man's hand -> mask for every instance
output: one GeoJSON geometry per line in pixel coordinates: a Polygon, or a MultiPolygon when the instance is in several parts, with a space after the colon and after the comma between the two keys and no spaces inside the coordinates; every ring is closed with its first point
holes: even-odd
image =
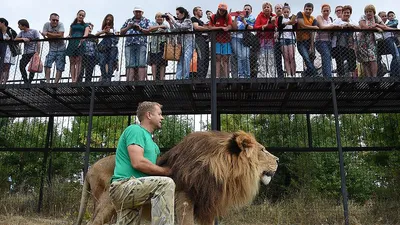
{"type": "Polygon", "coordinates": [[[47,32],[43,32],[39,31],[40,35],[41,34],[45,39],[47,35],[47,32]]]}
{"type": "Polygon", "coordinates": [[[172,171],[171,168],[167,167],[162,167],[164,171],[164,176],[168,176],[172,175],[172,171]]]}

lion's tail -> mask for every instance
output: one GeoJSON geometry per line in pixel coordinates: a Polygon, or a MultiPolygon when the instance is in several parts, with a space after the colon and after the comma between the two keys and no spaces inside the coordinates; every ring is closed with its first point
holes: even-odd
{"type": "Polygon", "coordinates": [[[85,177],[84,181],[81,198],[80,207],[78,217],[76,224],[77,225],[81,225],[86,209],[89,196],[90,191],[90,187],[89,183],[85,177]]]}

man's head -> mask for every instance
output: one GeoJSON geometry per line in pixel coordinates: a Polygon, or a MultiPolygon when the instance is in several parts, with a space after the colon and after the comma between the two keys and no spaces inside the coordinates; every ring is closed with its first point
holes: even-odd
{"type": "Polygon", "coordinates": [[[282,4],[279,4],[275,5],[275,13],[278,17],[281,16],[283,11],[282,12],[283,8],[283,5],[282,4]]]}
{"type": "Polygon", "coordinates": [[[0,29],[3,29],[8,27],[8,21],[4,18],[0,18],[0,29]]]}
{"type": "Polygon", "coordinates": [[[156,102],[152,102],[146,101],[141,103],[140,103],[137,109],[137,113],[136,114],[141,124],[143,124],[149,126],[153,131],[161,128],[161,124],[163,119],[161,108],[162,108],[162,105],[156,102]]]}
{"type": "Polygon", "coordinates": [[[144,13],[144,10],[140,7],[135,7],[133,11],[134,15],[135,18],[137,19],[141,19],[144,13]]]}
{"type": "Polygon", "coordinates": [[[341,18],[342,17],[343,7],[344,6],[338,5],[340,6],[336,6],[335,9],[335,15],[336,13],[337,18],[341,18]]]}
{"type": "Polygon", "coordinates": [[[59,23],[59,15],[57,13],[53,13],[51,14],[50,15],[50,19],[49,17],[51,27],[57,27],[59,23]]]}
{"type": "Polygon", "coordinates": [[[252,6],[249,4],[245,4],[243,8],[243,9],[246,13],[246,17],[247,16],[251,15],[252,11],[252,6]]]}
{"type": "Polygon", "coordinates": [[[306,16],[311,16],[311,15],[313,11],[314,7],[312,3],[306,3],[304,6],[304,12],[306,16]]]}
{"type": "Polygon", "coordinates": [[[349,21],[350,19],[350,17],[352,13],[352,7],[349,5],[344,5],[342,11],[343,9],[342,18],[340,18],[344,21],[349,21]]]}
{"type": "Polygon", "coordinates": [[[18,26],[20,30],[24,30],[29,29],[29,23],[26,19],[22,19],[18,21],[18,26]]]}
{"type": "Polygon", "coordinates": [[[203,16],[203,12],[201,7],[199,6],[195,7],[194,7],[193,11],[193,15],[198,18],[202,18],[203,16]]]}

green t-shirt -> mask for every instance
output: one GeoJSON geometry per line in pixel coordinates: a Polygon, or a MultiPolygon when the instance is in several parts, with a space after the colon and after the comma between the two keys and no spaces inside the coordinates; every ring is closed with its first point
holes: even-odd
{"type": "Polygon", "coordinates": [[[144,149],[144,157],[153,163],[156,164],[157,157],[159,156],[160,152],[159,148],[155,142],[153,141],[151,133],[139,125],[131,125],[125,129],[120,138],[118,144],[116,152],[116,163],[113,176],[112,175],[111,182],[117,180],[130,178],[133,176],[137,178],[141,177],[148,176],[148,175],[137,170],[132,167],[127,147],[130,145],[138,145],[144,149]]]}

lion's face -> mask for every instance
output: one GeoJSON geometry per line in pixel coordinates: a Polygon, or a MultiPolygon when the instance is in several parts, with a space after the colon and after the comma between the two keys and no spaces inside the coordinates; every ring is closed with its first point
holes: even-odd
{"type": "Polygon", "coordinates": [[[279,158],[268,152],[264,146],[258,143],[258,155],[259,163],[260,178],[262,182],[266,185],[268,185],[277,170],[279,158]]]}
{"type": "Polygon", "coordinates": [[[278,158],[267,151],[265,147],[262,145],[251,135],[242,131],[233,133],[232,142],[230,142],[235,144],[228,146],[232,154],[238,154],[245,158],[257,163],[256,164],[257,169],[260,176],[260,180],[266,185],[270,182],[276,171],[278,166],[278,158]]]}

